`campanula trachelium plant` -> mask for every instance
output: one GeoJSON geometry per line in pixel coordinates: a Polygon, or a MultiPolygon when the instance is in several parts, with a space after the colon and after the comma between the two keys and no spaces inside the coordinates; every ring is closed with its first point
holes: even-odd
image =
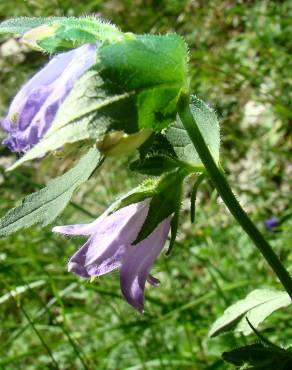
{"type": "MultiPolygon", "coordinates": [[[[144,182],[128,193],[117,198],[111,207],[95,220],[90,223],[54,227],[52,231],[68,235],[88,236],[88,241],[69,259],[68,270],[84,278],[95,278],[119,268],[121,290],[127,302],[139,311],[144,312],[144,290],[146,281],[155,286],[159,282],[150,273],[151,267],[163,248],[170,230],[169,253],[173,247],[179,227],[179,218],[184,194],[183,190],[184,180],[194,181],[191,199],[191,220],[194,221],[196,194],[203,179],[209,178],[228,209],[272,269],[285,290],[257,289],[228,309],[212,326],[209,335],[214,336],[226,331],[240,319],[245,319],[239,324],[243,331],[257,330],[251,325],[246,329],[246,322],[255,315],[255,327],[274,311],[291,303],[292,291],[292,281],[290,275],[271,246],[238,202],[225,176],[220,160],[220,129],[216,114],[207,104],[191,93],[188,68],[188,48],[183,38],[175,33],[160,35],[146,34],[142,35],[121,31],[116,26],[94,17],[67,18],[63,17],[51,18],[13,18],[0,24],[0,33],[16,33],[28,45],[35,49],[54,55],[49,63],[23,86],[12,102],[8,112],[1,124],[8,135],[4,142],[11,150],[25,153],[11,166],[10,170],[28,161],[61,151],[67,144],[76,145],[77,164],[65,173],[49,182],[45,188],[26,197],[20,206],[14,208],[0,219],[0,235],[5,236],[23,228],[38,224],[46,225],[52,223],[68,204],[74,191],[95,174],[98,182],[98,169],[110,155],[117,156],[132,154],[137,157],[128,156],[130,171],[147,176],[144,182]]],[[[282,349],[280,355],[288,358],[289,354],[282,349]]]]}

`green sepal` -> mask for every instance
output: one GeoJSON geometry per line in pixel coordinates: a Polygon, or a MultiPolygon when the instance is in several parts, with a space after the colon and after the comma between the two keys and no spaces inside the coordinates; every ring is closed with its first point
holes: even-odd
{"type": "MultiPolygon", "coordinates": [[[[55,32],[52,28],[53,35],[50,37],[46,37],[40,40],[36,41],[37,48],[41,49],[43,51],[50,53],[50,54],[61,53],[88,43],[92,44],[97,42],[96,36],[84,30],[75,29],[67,31],[65,27],[59,27],[55,32]]],[[[30,42],[25,40],[26,34],[23,39],[23,42],[30,46],[30,42]]],[[[37,33],[38,31],[36,28],[35,32],[37,33]]]]}
{"type": "Polygon", "coordinates": [[[167,139],[164,134],[160,133],[153,133],[151,137],[139,148],[140,159],[143,160],[150,156],[160,155],[167,156],[171,158],[177,158],[172,146],[167,139]]]}
{"type": "Polygon", "coordinates": [[[178,169],[171,172],[164,174],[159,180],[156,187],[155,192],[150,201],[149,210],[144,223],[136,239],[132,244],[136,244],[148,237],[157,226],[157,225],[175,212],[180,208],[182,188],[183,181],[188,174],[188,172],[182,169],[178,169]]]}
{"type": "Polygon", "coordinates": [[[62,21],[52,23],[48,26],[55,30],[52,36],[40,39],[37,43],[40,47],[42,49],[47,52],[52,53],[62,52],[82,45],[86,43],[94,43],[98,42],[103,43],[109,43],[118,42],[124,39],[124,34],[114,25],[94,17],[87,17],[85,18],[69,18],[62,21]]]}
{"type": "Polygon", "coordinates": [[[151,197],[154,195],[158,186],[159,182],[160,179],[154,179],[148,178],[150,179],[147,179],[138,186],[130,191],[126,194],[120,198],[116,200],[108,210],[109,213],[112,213],[116,211],[121,208],[125,207],[131,204],[139,202],[151,197]]]}
{"type": "Polygon", "coordinates": [[[171,235],[169,244],[168,249],[166,253],[166,255],[170,255],[171,252],[174,246],[178,230],[179,223],[180,209],[180,202],[177,202],[177,207],[172,218],[171,223],[171,235]]]}
{"type": "Polygon", "coordinates": [[[69,202],[74,191],[91,176],[94,171],[102,162],[102,157],[94,146],[80,159],[76,166],[61,176],[50,181],[46,187],[36,192],[25,197],[20,206],[14,208],[7,212],[0,220],[0,236],[5,236],[13,233],[22,228],[26,228],[36,224],[47,225],[53,221],[64,209],[69,202]]]}
{"type": "Polygon", "coordinates": [[[156,133],[151,136],[152,137],[140,147],[139,151],[140,155],[140,159],[133,162],[129,165],[130,170],[147,175],[155,176],[159,176],[166,172],[169,172],[177,168],[182,168],[189,169],[191,174],[192,169],[188,168],[185,164],[178,159],[171,145],[167,139],[162,133],[156,133]]]}
{"type": "Polygon", "coordinates": [[[166,172],[172,171],[176,168],[180,167],[180,163],[175,159],[177,158],[172,158],[162,154],[158,155],[152,155],[148,156],[143,160],[137,160],[129,164],[129,169],[132,171],[143,174],[148,175],[155,176],[159,176],[166,172]]]}

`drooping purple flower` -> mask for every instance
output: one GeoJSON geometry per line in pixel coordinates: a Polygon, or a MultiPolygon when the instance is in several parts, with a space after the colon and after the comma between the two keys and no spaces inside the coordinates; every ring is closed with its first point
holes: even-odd
{"type": "Polygon", "coordinates": [[[54,227],[52,231],[68,235],[80,235],[89,236],[88,241],[69,259],[68,270],[78,275],[86,278],[100,276],[118,268],[120,269],[120,278],[121,290],[125,298],[133,307],[142,312],[144,308],[144,291],[146,280],[152,285],[156,285],[160,282],[149,274],[152,265],[157,257],[163,249],[170,227],[170,216],[161,222],[151,234],[145,239],[135,245],[131,245],[136,239],[148,213],[150,199],[127,206],[109,215],[103,214],[93,222],[89,224],[80,224],[54,227]]]}
{"type": "Polygon", "coordinates": [[[279,227],[279,222],[277,218],[273,217],[270,218],[264,221],[264,224],[265,226],[268,231],[273,231],[278,225],[279,227]]]}
{"type": "Polygon", "coordinates": [[[78,48],[58,55],[52,58],[47,65],[32,77],[21,89],[14,98],[7,114],[1,122],[2,128],[10,134],[2,143],[6,145],[13,151],[18,152],[24,152],[39,141],[50,127],[53,120],[59,107],[71,90],[76,80],[96,62],[96,44],[85,44],[78,48]]]}

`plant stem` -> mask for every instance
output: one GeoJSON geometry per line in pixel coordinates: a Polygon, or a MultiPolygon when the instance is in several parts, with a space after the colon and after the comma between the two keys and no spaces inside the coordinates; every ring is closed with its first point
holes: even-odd
{"type": "Polygon", "coordinates": [[[190,110],[189,103],[189,96],[183,95],[178,103],[178,113],[183,124],[203,164],[215,187],[231,213],[245,231],[266,260],[292,299],[292,280],[289,274],[271,247],[243,209],[232,192],[231,188],[224,175],[215,162],[203,137],[195,120],[190,110]]]}

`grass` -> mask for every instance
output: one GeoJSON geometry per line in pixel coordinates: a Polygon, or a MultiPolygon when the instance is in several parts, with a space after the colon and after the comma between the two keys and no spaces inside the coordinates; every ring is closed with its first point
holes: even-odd
{"type": "MultiPolygon", "coordinates": [[[[117,272],[100,278],[94,283],[80,280],[66,271],[67,260],[84,240],[80,238],[65,238],[51,233],[51,227],[43,228],[34,227],[0,240],[0,369],[121,369],[125,370],[148,369],[232,369],[220,359],[222,352],[243,344],[254,342],[255,337],[240,337],[231,333],[215,339],[208,339],[207,334],[212,323],[228,306],[259,286],[281,288],[270,270],[221,202],[208,180],[199,191],[195,225],[189,222],[190,183],[186,185],[183,216],[177,241],[170,257],[161,255],[154,268],[154,273],[161,281],[159,288],[146,288],[146,312],[142,315],[135,312],[121,297],[117,272]]],[[[221,120],[222,144],[222,161],[237,196],[291,271],[292,212],[291,207],[291,165],[288,160],[291,149],[291,132],[289,102],[288,2],[256,1],[137,1],[62,1],[15,1],[0,3],[0,18],[24,15],[78,15],[86,13],[98,13],[118,24],[122,29],[138,32],[163,32],[175,30],[186,38],[190,46],[190,70],[194,92],[214,106],[221,120]],[[264,231],[263,221],[272,215],[284,221],[277,232],[264,231]]],[[[73,202],[57,220],[58,225],[91,220],[90,214],[99,215],[117,195],[125,192],[141,180],[127,171],[127,159],[107,161],[101,171],[75,194],[73,202]]],[[[13,158],[5,148],[1,147],[1,171],[0,176],[1,214],[14,205],[26,194],[35,190],[58,173],[61,164],[52,158],[41,163],[30,164],[7,174],[3,169],[13,158]]],[[[3,45],[9,41],[6,36],[2,41],[0,58],[1,74],[0,112],[4,114],[10,98],[28,75],[45,61],[45,57],[20,49],[16,56],[3,53],[3,45]]],[[[291,345],[292,329],[289,323],[291,312],[289,308],[275,313],[260,327],[262,334],[278,344],[286,346],[291,345]]]]}

